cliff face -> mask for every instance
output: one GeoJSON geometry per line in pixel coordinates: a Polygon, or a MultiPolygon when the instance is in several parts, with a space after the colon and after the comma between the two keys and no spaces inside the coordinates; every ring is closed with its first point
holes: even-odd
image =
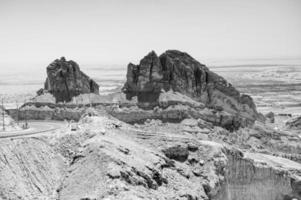
{"type": "Polygon", "coordinates": [[[143,123],[148,120],[155,119],[161,120],[164,122],[180,122],[183,120],[188,118],[201,119],[213,125],[223,127],[228,130],[233,131],[238,129],[249,125],[254,121],[247,119],[222,111],[217,111],[213,109],[209,109],[205,107],[202,103],[195,101],[188,97],[179,93],[169,92],[167,93],[161,93],[158,100],[158,106],[151,110],[147,109],[142,109],[136,106],[120,107],[116,108],[108,109],[108,113],[120,120],[129,123],[133,124],[137,123],[139,124],[143,123]]]}
{"type": "Polygon", "coordinates": [[[261,200],[265,199],[278,200],[292,200],[301,198],[301,179],[300,174],[294,172],[297,170],[301,170],[301,165],[297,163],[281,158],[279,158],[262,154],[250,153],[245,153],[244,156],[230,155],[228,162],[228,168],[226,176],[226,181],[222,193],[215,198],[217,200],[261,200]]]}
{"type": "Polygon", "coordinates": [[[15,120],[63,120],[73,120],[78,121],[83,113],[85,109],[83,108],[61,108],[59,107],[55,108],[51,108],[46,105],[38,107],[34,106],[26,105],[24,106],[18,110],[10,110],[9,113],[15,120]]]}
{"type": "Polygon", "coordinates": [[[54,61],[47,67],[47,78],[45,84],[45,89],[52,94],[55,98],[57,102],[61,102],[65,101],[67,102],[71,101],[72,97],[85,93],[92,93],[99,94],[99,87],[97,83],[81,71],[78,64],[71,60],[67,62],[63,56],[62,58],[54,61]]]}
{"type": "Polygon", "coordinates": [[[258,115],[255,104],[250,96],[241,94],[229,83],[222,77],[210,71],[207,67],[196,60],[186,53],[175,50],[169,50],[158,57],[155,52],[151,52],[140,61],[139,65],[129,64],[127,74],[127,82],[125,83],[124,90],[128,97],[137,96],[139,102],[144,102],[155,105],[162,90],[166,91],[171,90],[179,92],[205,104],[206,106],[218,109],[222,109],[233,114],[238,114],[246,118],[253,119],[258,118],[258,115]]]}

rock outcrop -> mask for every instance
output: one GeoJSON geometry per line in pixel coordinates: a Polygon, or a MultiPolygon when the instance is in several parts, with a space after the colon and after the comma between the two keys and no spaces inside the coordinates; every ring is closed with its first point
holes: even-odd
{"type": "Polygon", "coordinates": [[[164,149],[163,152],[165,155],[167,157],[171,159],[172,159],[182,162],[186,161],[188,157],[189,153],[188,148],[178,145],[176,146],[174,146],[164,149]]]}
{"type": "Polygon", "coordinates": [[[127,78],[123,91],[127,94],[127,97],[137,96],[140,103],[140,105],[155,106],[162,90],[166,91],[171,90],[187,95],[195,100],[203,103],[208,107],[220,110],[224,110],[232,114],[237,114],[245,118],[251,119],[255,119],[259,117],[259,114],[257,113],[255,104],[250,96],[242,94],[222,77],[211,71],[204,65],[199,62],[186,53],[175,50],[169,50],[159,56],[153,51],[151,52],[141,60],[139,65],[135,65],[131,63],[128,65],[127,78]]]}
{"type": "Polygon", "coordinates": [[[298,131],[301,127],[301,116],[296,116],[298,117],[295,117],[291,119],[286,122],[286,127],[290,129],[298,129],[298,131]]]}
{"type": "Polygon", "coordinates": [[[72,108],[64,107],[50,107],[46,105],[38,106],[24,104],[19,110],[15,109],[13,109],[9,110],[9,114],[13,119],[17,120],[61,120],[59,121],[68,120],[73,120],[78,121],[80,118],[84,113],[86,109],[85,107],[70,107],[72,108]]]}
{"type": "Polygon", "coordinates": [[[270,112],[265,115],[265,116],[268,122],[270,123],[274,123],[275,121],[275,114],[272,112],[270,112]]]}
{"type": "MultiPolygon", "coordinates": [[[[50,64],[47,68],[47,77],[44,88],[46,90],[54,96],[57,102],[67,102],[71,101],[72,97],[82,94],[87,93],[94,93],[99,94],[99,87],[97,83],[81,71],[78,64],[72,60],[68,61],[63,57],[59,59],[57,59],[50,64]]],[[[41,90],[39,93],[43,93],[41,90]]]]}

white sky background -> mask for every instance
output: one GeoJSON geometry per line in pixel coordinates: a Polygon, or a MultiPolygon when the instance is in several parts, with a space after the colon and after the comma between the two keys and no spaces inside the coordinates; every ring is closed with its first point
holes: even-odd
{"type": "Polygon", "coordinates": [[[301,0],[114,0],[0,0],[0,70],[8,64],[16,64],[21,67],[36,63],[43,63],[43,68],[53,60],[64,55],[68,59],[73,59],[79,63],[120,64],[125,65],[129,62],[137,62],[152,49],[160,54],[167,49],[178,49],[187,52],[205,64],[206,60],[215,59],[283,58],[292,58],[301,57],[301,0]]]}

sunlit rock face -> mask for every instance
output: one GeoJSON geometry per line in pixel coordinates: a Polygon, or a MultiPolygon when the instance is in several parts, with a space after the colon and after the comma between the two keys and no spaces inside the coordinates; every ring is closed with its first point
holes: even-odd
{"type": "Polygon", "coordinates": [[[245,153],[243,157],[233,154],[228,156],[228,167],[225,177],[225,183],[222,190],[221,188],[218,195],[213,198],[215,200],[261,200],[265,199],[274,200],[299,200],[301,197],[301,177],[298,175],[301,165],[292,161],[277,157],[254,153],[245,153]]]}
{"type": "Polygon", "coordinates": [[[45,89],[52,94],[55,98],[57,102],[67,102],[71,101],[72,97],[76,96],[80,94],[88,93],[92,93],[99,94],[99,87],[97,83],[80,70],[79,65],[75,62],[71,60],[67,61],[63,56],[61,59],[57,59],[50,64],[47,68],[47,78],[45,84],[45,89]]]}
{"type": "Polygon", "coordinates": [[[44,141],[37,139],[29,138],[6,141],[2,140],[0,142],[0,183],[0,199],[57,199],[56,190],[60,185],[63,174],[66,167],[64,160],[44,141]]]}
{"type": "Polygon", "coordinates": [[[155,105],[162,90],[166,91],[171,90],[179,92],[205,104],[206,106],[218,109],[221,109],[233,114],[238,114],[246,118],[253,119],[259,118],[256,107],[251,97],[247,95],[243,95],[222,77],[211,71],[207,67],[196,60],[186,53],[175,50],[169,50],[159,56],[153,51],[151,52],[140,61],[139,65],[135,65],[131,63],[128,65],[127,80],[124,87],[124,91],[130,99],[133,96],[137,96],[139,102],[151,106],[155,105]]]}

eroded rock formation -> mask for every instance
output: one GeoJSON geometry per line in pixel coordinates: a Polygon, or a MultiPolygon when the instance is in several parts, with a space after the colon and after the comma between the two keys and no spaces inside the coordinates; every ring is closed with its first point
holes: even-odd
{"type": "Polygon", "coordinates": [[[99,94],[99,87],[97,83],[81,71],[78,64],[72,60],[68,61],[63,57],[58,59],[57,59],[50,64],[47,68],[47,77],[44,89],[51,93],[55,97],[57,102],[62,102],[66,101],[67,102],[71,101],[72,97],[76,96],[80,94],[89,93],[94,93],[99,94]]]}
{"type": "Polygon", "coordinates": [[[151,52],[140,61],[139,65],[135,65],[131,63],[128,65],[127,80],[124,87],[124,91],[128,97],[137,96],[140,103],[144,103],[148,106],[155,106],[162,90],[166,91],[171,90],[184,94],[198,101],[203,103],[208,107],[214,108],[218,110],[224,110],[233,114],[238,114],[246,118],[253,119],[258,118],[258,115],[255,104],[250,96],[242,94],[222,77],[211,71],[204,65],[199,62],[186,53],[175,50],[169,50],[159,56],[153,51],[151,52]]]}

